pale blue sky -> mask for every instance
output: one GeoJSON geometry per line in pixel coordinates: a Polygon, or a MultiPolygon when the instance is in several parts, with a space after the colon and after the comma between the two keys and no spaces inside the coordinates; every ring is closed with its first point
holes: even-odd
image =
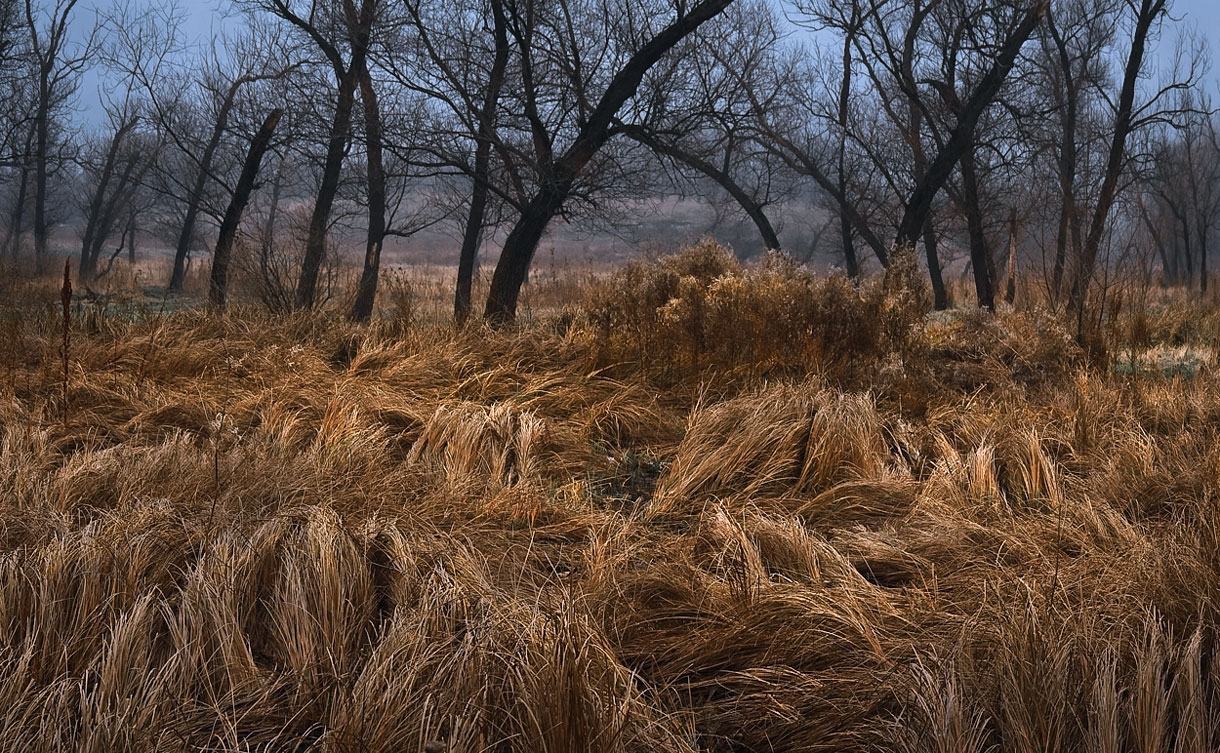
{"type": "Polygon", "coordinates": [[[1178,0],[1175,4],[1175,15],[1185,15],[1194,20],[1213,42],[1220,36],[1220,0],[1178,0]]]}
{"type": "MultiPolygon", "coordinates": [[[[1220,82],[1220,0],[1174,0],[1172,15],[1180,20],[1178,24],[1171,24],[1170,27],[1194,28],[1209,46],[1211,53],[1211,70],[1209,74],[1209,89],[1214,98],[1220,100],[1216,90],[1220,82]]],[[[1166,28],[1165,34],[1157,48],[1162,60],[1171,58],[1176,39],[1175,28],[1166,28]]]]}
{"type": "MultiPolygon", "coordinates": [[[[1220,0],[1172,0],[1173,15],[1180,22],[1169,24],[1157,49],[1159,59],[1167,66],[1171,60],[1178,36],[1182,28],[1195,28],[1208,44],[1213,60],[1206,84],[1215,101],[1220,102],[1220,0]]],[[[205,43],[224,23],[233,23],[236,19],[223,17],[220,9],[229,7],[228,0],[177,0],[187,15],[188,36],[205,43]]],[[[87,123],[95,123],[100,115],[97,77],[88,75],[80,99],[82,120],[87,123]]],[[[92,24],[93,9],[110,7],[109,0],[93,0],[81,5],[83,11],[77,21],[83,25],[92,24]]]]}

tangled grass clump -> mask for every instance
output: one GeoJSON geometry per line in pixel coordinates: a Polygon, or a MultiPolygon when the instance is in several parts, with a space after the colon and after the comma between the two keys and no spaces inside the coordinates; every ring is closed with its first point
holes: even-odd
{"type": "MultiPolygon", "coordinates": [[[[1201,753],[1218,749],[1220,708],[1220,382],[1207,361],[1188,379],[1148,370],[1126,375],[1086,360],[1054,317],[1037,311],[925,316],[920,292],[895,271],[887,282],[820,279],[779,258],[744,269],[715,247],[624,270],[582,307],[584,324],[566,331],[544,320],[510,331],[382,321],[358,327],[327,311],[272,317],[247,309],[74,320],[65,397],[58,319],[26,304],[6,310],[0,404],[0,751],[635,751],[892,751],[899,753],[1078,750],[1201,753]]],[[[1154,332],[1185,332],[1160,311],[1154,332]]],[[[1145,341],[1140,350],[1205,346],[1145,341]]]]}

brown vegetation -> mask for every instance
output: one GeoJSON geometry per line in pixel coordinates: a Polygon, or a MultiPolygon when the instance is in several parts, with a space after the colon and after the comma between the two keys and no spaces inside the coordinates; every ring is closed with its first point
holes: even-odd
{"type": "Polygon", "coordinates": [[[1215,306],[1166,302],[1107,328],[1108,358],[1079,351],[1063,322],[1040,312],[926,314],[925,293],[895,272],[877,283],[815,278],[777,258],[745,269],[711,246],[623,270],[567,309],[506,333],[429,323],[391,311],[360,327],[329,311],[270,318],[256,311],[76,311],[64,397],[61,322],[50,286],[27,288],[35,303],[5,308],[0,350],[0,750],[640,751],[1210,751],[1220,744],[1220,449],[1220,387],[1207,359],[1219,322],[1215,306]],[[1164,371],[1153,347],[1195,349],[1192,370],[1164,371]]]}

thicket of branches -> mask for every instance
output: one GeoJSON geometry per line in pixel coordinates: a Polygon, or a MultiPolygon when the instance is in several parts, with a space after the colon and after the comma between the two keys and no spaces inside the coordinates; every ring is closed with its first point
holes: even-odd
{"type": "Polygon", "coordinates": [[[969,271],[980,307],[1015,295],[1019,277],[1046,300],[1077,315],[1077,335],[1085,334],[1120,281],[1208,288],[1210,252],[1220,214],[1220,138],[1206,85],[1207,48],[1166,0],[593,0],[232,0],[233,21],[206,44],[185,37],[183,12],[172,6],[123,1],[93,16],[74,0],[0,0],[0,252],[46,267],[57,227],[76,231],[83,280],[105,275],[122,254],[135,258],[137,235],[156,234],[175,250],[169,291],[181,291],[189,264],[207,260],[230,216],[221,265],[237,265],[275,308],[310,308],[330,295],[336,234],[364,235],[363,269],[349,315],[363,321],[374,311],[383,242],[439,224],[453,231],[458,268],[454,313],[464,320],[472,311],[472,281],[481,251],[499,252],[484,315],[510,321],[539,242],[556,222],[594,219],[611,224],[626,209],[657,197],[695,196],[756,230],[758,251],[792,243],[792,206],[812,201],[822,224],[817,248],[783,248],[798,259],[817,252],[853,276],[884,265],[903,246],[918,252],[939,309],[950,305],[946,274],[969,271]],[[86,75],[102,80],[104,115],[86,128],[79,117],[86,75]],[[264,124],[265,159],[249,147],[264,124]]]}

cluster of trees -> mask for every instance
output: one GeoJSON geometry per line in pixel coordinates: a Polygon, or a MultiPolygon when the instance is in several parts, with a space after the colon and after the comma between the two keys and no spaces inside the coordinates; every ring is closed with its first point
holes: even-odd
{"type": "Polygon", "coordinates": [[[384,240],[448,222],[460,239],[454,313],[462,321],[472,312],[472,282],[481,248],[500,249],[483,314],[495,322],[511,320],[538,244],[553,222],[603,217],[649,198],[683,195],[726,205],[757,229],[759,249],[782,247],[778,218],[795,197],[814,197],[834,232],[821,234],[851,276],[905,248],[923,256],[938,308],[949,305],[945,268],[961,256],[984,308],[1008,295],[1018,266],[1044,282],[1048,299],[1081,312],[1117,267],[1169,284],[1208,285],[1208,255],[1220,214],[1220,138],[1205,85],[1206,49],[1171,13],[1171,0],[790,0],[465,0],[232,0],[229,28],[203,48],[182,36],[183,18],[171,5],[122,2],[90,20],[73,0],[0,0],[0,253],[48,260],[50,232],[73,206],[79,212],[80,276],[104,276],[124,249],[134,258],[137,230],[167,238],[175,252],[168,288],[180,291],[191,259],[203,248],[213,251],[211,298],[223,304],[236,238],[252,251],[241,257],[273,306],[310,308],[327,295],[337,227],[357,228],[366,238],[362,274],[350,316],[365,320],[373,312],[384,240]],[[102,123],[83,129],[76,110],[86,75],[104,81],[102,123]],[[1174,55],[1156,51],[1166,31],[1173,31],[1174,55]]]}

